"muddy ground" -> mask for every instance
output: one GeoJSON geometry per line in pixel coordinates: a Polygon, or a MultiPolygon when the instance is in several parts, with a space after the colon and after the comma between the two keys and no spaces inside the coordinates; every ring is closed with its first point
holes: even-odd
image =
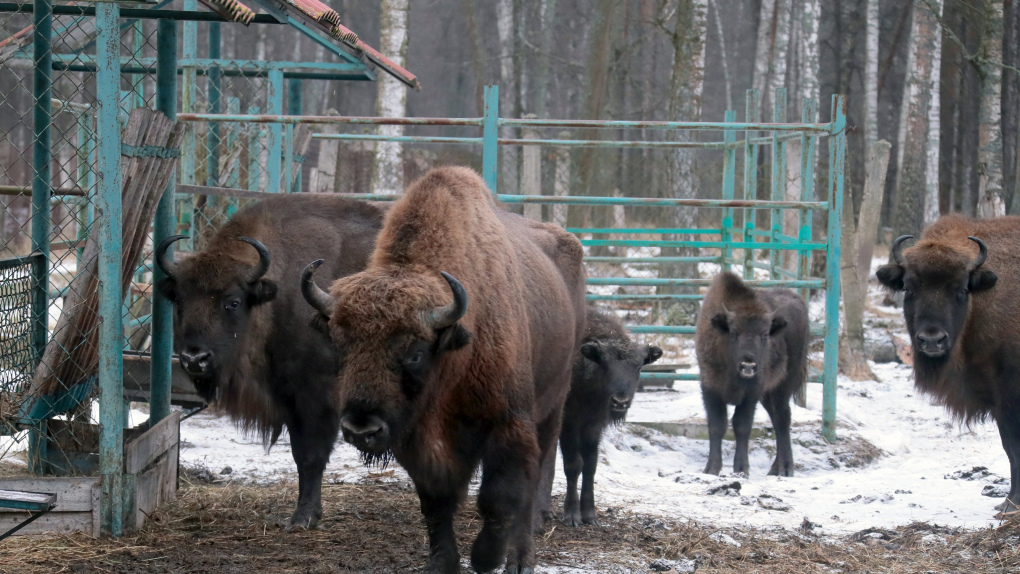
{"type": "MultiPolygon", "coordinates": [[[[209,485],[193,477],[194,483],[183,482],[177,499],[156,511],[141,531],[120,539],[93,539],[85,535],[17,537],[0,542],[0,573],[11,574],[108,572],[122,574],[151,573],[178,573],[243,574],[289,572],[305,574],[421,572],[427,553],[427,541],[416,495],[407,484],[324,485],[324,519],[317,530],[287,533],[281,527],[294,506],[297,493],[295,484],[268,486],[209,485]]],[[[717,529],[707,525],[632,514],[621,508],[600,508],[600,525],[571,529],[551,521],[536,539],[539,573],[607,572],[612,573],[680,572],[755,573],[926,573],[965,572],[1002,573],[1020,571],[1020,519],[1005,522],[997,528],[967,532],[918,523],[893,530],[868,530],[843,538],[822,538],[812,533],[812,524],[806,523],[798,530],[717,529]]],[[[481,526],[470,499],[458,515],[456,529],[463,556],[481,526]]]]}

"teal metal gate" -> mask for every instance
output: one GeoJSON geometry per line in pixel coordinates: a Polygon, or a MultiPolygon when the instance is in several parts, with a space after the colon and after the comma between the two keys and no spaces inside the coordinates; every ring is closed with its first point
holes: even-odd
{"type": "MultiPolygon", "coordinates": [[[[725,269],[741,269],[747,283],[759,287],[785,287],[799,290],[806,295],[809,290],[824,290],[824,320],[811,326],[812,334],[825,339],[822,370],[812,369],[809,381],[823,384],[823,435],[829,443],[836,440],[836,391],[840,285],[840,224],[843,205],[843,174],[846,144],[846,102],[844,96],[833,96],[831,121],[816,124],[817,101],[805,99],[801,123],[786,122],[786,90],[777,90],[773,122],[759,122],[757,116],[758,93],[748,91],[745,123],[737,123],[735,111],[728,111],[723,122],[602,121],[521,119],[499,118],[497,86],[487,86],[485,92],[485,110],[482,118],[396,118],[238,114],[178,114],[178,121],[286,126],[302,124],[365,126],[385,125],[466,127],[481,128],[481,137],[396,136],[363,134],[313,134],[314,138],[355,142],[392,141],[408,144],[450,144],[482,146],[482,176],[500,201],[507,204],[540,205],[699,208],[721,210],[718,228],[623,228],[567,227],[582,237],[582,243],[589,248],[649,248],[661,250],[656,257],[587,256],[588,263],[714,263],[725,269]],[[499,193],[499,146],[534,146],[620,148],[686,148],[720,150],[723,155],[721,199],[533,195],[499,193]],[[500,129],[645,130],[723,132],[721,141],[628,141],[500,137],[500,129]],[[786,201],[786,144],[792,140],[799,142],[801,151],[799,177],[801,189],[799,201],[786,201]],[[815,196],[815,154],[819,138],[828,138],[828,201],[818,201],[815,196]],[[771,147],[771,199],[757,200],[758,149],[771,147]],[[820,213],[826,221],[825,241],[812,241],[812,212],[820,213]],[[811,252],[826,254],[825,277],[811,277],[811,252]],[[736,186],[737,152],[743,150],[743,189],[738,197],[736,186]],[[698,249],[698,256],[662,257],[663,249],[698,249]],[[784,233],[783,213],[791,210],[797,213],[794,233],[784,233]],[[794,269],[783,267],[782,253],[796,253],[794,269]],[[759,210],[768,210],[768,225],[760,229],[756,224],[759,210]],[[633,235],[662,234],[670,239],[638,239],[633,235]],[[626,239],[603,239],[608,234],[630,236],[626,239]],[[716,236],[718,240],[704,240],[702,235],[716,236]],[[767,278],[758,278],[754,270],[760,270],[767,278]]],[[[697,277],[590,277],[589,286],[614,286],[669,287],[694,289],[708,285],[710,280],[697,277]]],[[[588,294],[589,301],[643,301],[647,303],[702,298],[701,294],[588,294]]],[[[641,334],[693,335],[693,325],[634,325],[630,331],[641,334]]],[[[698,374],[643,373],[642,378],[698,380],[698,374]]],[[[378,201],[394,200],[395,195],[349,194],[354,198],[378,201]]]]}

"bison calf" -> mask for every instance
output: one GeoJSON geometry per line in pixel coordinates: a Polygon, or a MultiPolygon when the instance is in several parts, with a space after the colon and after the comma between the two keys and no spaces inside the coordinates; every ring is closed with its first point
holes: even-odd
{"type": "Polygon", "coordinates": [[[724,271],[715,278],[705,299],[696,325],[696,350],[701,376],[701,388],[709,426],[710,454],[704,473],[718,475],[722,467],[721,443],[727,427],[727,405],[735,405],[733,425],[736,442],[734,473],[749,473],[748,452],[749,438],[757,403],[761,401],[769,415],[776,433],[777,455],[768,475],[793,476],[794,466],[790,436],[791,413],[789,403],[790,397],[804,382],[807,371],[808,319],[807,309],[802,297],[786,289],[755,290],[746,285],[734,274],[724,271]]]}
{"type": "Polygon", "coordinates": [[[560,444],[567,481],[567,493],[564,505],[564,524],[573,527],[597,523],[593,489],[601,434],[610,423],[620,423],[624,421],[638,385],[641,367],[661,358],[662,349],[652,346],[640,346],[632,342],[627,331],[616,317],[588,307],[586,331],[573,366],[570,390],[564,409],[564,416],[560,434],[560,444]],[[577,490],[578,476],[583,473],[581,497],[579,501],[577,490]]]}

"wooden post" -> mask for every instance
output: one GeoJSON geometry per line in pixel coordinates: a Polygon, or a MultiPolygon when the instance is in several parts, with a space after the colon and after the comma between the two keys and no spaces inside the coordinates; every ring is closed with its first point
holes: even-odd
{"type": "MultiPolygon", "coordinates": [[[[541,147],[532,145],[522,146],[523,160],[523,175],[521,185],[521,192],[525,195],[541,195],[541,147]]],[[[523,204],[523,216],[536,221],[542,221],[542,204],[523,204]]],[[[539,139],[539,131],[533,128],[524,128],[522,136],[526,139],[539,139]]],[[[526,114],[523,119],[537,119],[535,114],[526,114]]]]}

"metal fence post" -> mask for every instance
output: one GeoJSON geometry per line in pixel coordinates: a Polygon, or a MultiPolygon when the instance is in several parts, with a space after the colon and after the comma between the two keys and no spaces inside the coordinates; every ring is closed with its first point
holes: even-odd
{"type": "Polygon", "coordinates": [[[834,443],[836,439],[836,416],[840,282],[841,227],[843,203],[844,166],[846,147],[846,98],[842,95],[832,95],[832,123],[829,141],[829,202],[827,237],[827,254],[823,386],[823,436],[827,442],[834,443]]]}
{"type": "MultiPolygon", "coordinates": [[[[192,122],[187,127],[181,147],[181,155],[179,163],[180,183],[187,185],[196,185],[197,145],[196,123],[192,122]]],[[[197,107],[197,70],[194,65],[183,66],[182,75],[181,109],[183,113],[191,113],[199,111],[197,107]]],[[[183,25],[182,59],[186,62],[194,62],[197,58],[197,22],[185,21],[183,25]]],[[[190,249],[195,249],[195,200],[193,194],[181,200],[181,228],[187,228],[191,239],[186,240],[190,249]]],[[[197,0],[184,0],[183,7],[184,11],[197,11],[197,0]]]]}
{"type": "MultiPolygon", "coordinates": [[[[780,132],[772,131],[772,148],[771,201],[784,201],[786,197],[786,161],[785,152],[786,144],[779,139],[780,132]]],[[[773,100],[773,123],[786,123],[786,106],[787,92],[786,88],[777,88],[773,100]]],[[[782,209],[774,208],[771,212],[771,218],[770,243],[777,244],[782,241],[780,237],[782,231],[783,213],[782,209]]],[[[783,254],[775,249],[771,249],[769,255],[769,273],[770,279],[783,279],[776,269],[782,266],[783,254]]]]}
{"type": "Polygon", "coordinates": [[[121,136],[118,113],[120,66],[119,4],[102,2],[96,4],[97,52],[97,72],[96,91],[98,110],[98,135],[97,170],[99,174],[97,205],[99,304],[99,349],[100,419],[102,430],[100,438],[100,470],[102,485],[102,524],[104,529],[114,536],[122,535],[123,481],[123,427],[122,333],[120,317],[122,299],[120,270],[122,253],[121,208],[121,136]]]}
{"type": "MultiPolygon", "coordinates": [[[[723,154],[722,199],[727,200],[734,200],[735,186],[735,171],[736,151],[735,147],[728,147],[723,154]]],[[[729,241],[735,239],[730,233],[733,229],[734,221],[733,222],[734,211],[732,207],[723,208],[720,240],[729,241]]],[[[731,266],[729,262],[732,257],[732,251],[726,246],[721,252],[721,259],[720,263],[723,270],[730,270],[731,266]]],[[[724,131],[724,141],[729,144],[736,144],[736,131],[724,131]]],[[[727,109],[724,114],[724,122],[731,123],[736,121],[736,111],[727,109]]]]}
{"type": "MultiPolygon", "coordinates": [[[[270,139],[266,162],[266,172],[267,178],[266,191],[272,193],[280,193],[281,177],[281,168],[283,144],[282,139],[283,132],[281,123],[270,123],[269,132],[270,139]]],[[[282,70],[273,70],[268,73],[269,79],[269,92],[267,96],[267,114],[278,115],[283,114],[283,103],[284,81],[282,70]]]]}
{"type": "MultiPolygon", "coordinates": [[[[295,124],[287,124],[285,135],[286,141],[283,160],[284,176],[284,184],[283,191],[287,193],[301,190],[301,184],[300,180],[301,172],[299,168],[296,175],[292,172],[295,154],[294,147],[294,138],[295,124]]],[[[302,79],[289,79],[287,83],[287,115],[302,115],[302,79]]]]}
{"type": "Polygon", "coordinates": [[[482,126],[483,130],[482,138],[483,142],[482,173],[483,178],[494,195],[498,193],[498,175],[497,171],[498,161],[499,101],[499,85],[492,85],[484,87],[484,109],[482,126]]]}
{"type": "MultiPolygon", "coordinates": [[[[172,316],[172,304],[157,288],[153,292],[151,332],[152,341],[151,362],[150,411],[150,427],[170,414],[171,362],[173,341],[172,316]]],[[[172,120],[176,118],[177,92],[177,21],[160,19],[157,23],[157,69],[156,108],[172,120]]],[[[175,220],[174,205],[175,181],[172,177],[159,202],[154,220],[153,247],[165,238],[175,234],[175,220]]],[[[153,285],[158,285],[166,276],[158,266],[153,265],[153,285]]],[[[172,245],[168,250],[168,256],[173,257],[172,245]]]]}
{"type": "MultiPolygon", "coordinates": [[[[209,122],[207,140],[207,173],[207,186],[219,186],[220,127],[220,122],[209,122]]],[[[208,76],[208,91],[209,113],[216,114],[221,113],[221,69],[217,66],[211,66],[207,72],[208,76]]],[[[221,27],[219,22],[208,22],[208,58],[213,59],[219,59],[221,55],[221,27]]]]}
{"type": "MultiPolygon", "coordinates": [[[[42,358],[48,338],[49,275],[51,216],[50,200],[51,196],[52,56],[51,44],[52,30],[52,0],[35,0],[33,15],[33,77],[33,163],[31,239],[34,258],[32,270],[34,289],[31,312],[32,332],[33,363],[37,364],[42,358]]],[[[29,467],[33,473],[43,473],[46,454],[46,421],[38,421],[31,429],[29,435],[29,467]]]]}
{"type": "MultiPolygon", "coordinates": [[[[745,131],[744,168],[744,200],[756,200],[757,188],[757,167],[758,147],[750,141],[757,132],[751,131],[745,131]]],[[[758,122],[758,90],[751,89],[746,91],[745,108],[745,123],[753,124],[758,122]]],[[[753,233],[755,226],[756,212],[755,208],[745,208],[744,213],[744,242],[754,242],[753,233]]],[[[754,249],[744,248],[744,280],[750,280],[754,278],[754,249]]]]}

